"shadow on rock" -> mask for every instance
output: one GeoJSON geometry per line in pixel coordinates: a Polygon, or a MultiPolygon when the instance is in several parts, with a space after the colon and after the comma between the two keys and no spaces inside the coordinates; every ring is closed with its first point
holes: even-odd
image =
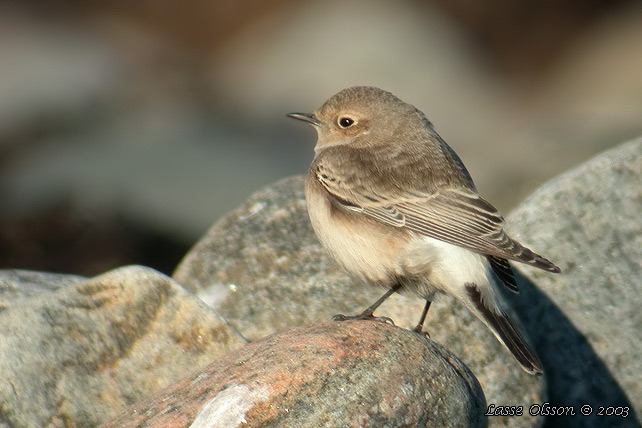
{"type": "MultiPolygon", "coordinates": [[[[509,298],[514,309],[518,312],[526,330],[542,361],[548,386],[548,401],[551,407],[570,406],[576,416],[547,416],[543,428],[594,427],[640,427],[633,405],[608,368],[594,350],[587,339],[553,302],[528,279],[518,271],[515,271],[521,294],[516,298],[509,298]],[[610,407],[628,409],[628,416],[601,416],[595,415],[600,409],[610,407]],[[582,415],[581,408],[587,404],[593,409],[589,416],[582,415]]],[[[546,411],[541,407],[542,414],[546,411]]]]}

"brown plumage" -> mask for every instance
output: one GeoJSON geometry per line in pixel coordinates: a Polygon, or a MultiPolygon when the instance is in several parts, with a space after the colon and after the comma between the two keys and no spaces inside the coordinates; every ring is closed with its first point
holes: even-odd
{"type": "MultiPolygon", "coordinates": [[[[335,95],[313,114],[293,113],[289,116],[311,123],[318,132],[318,142],[306,182],[306,196],[312,224],[321,242],[349,272],[365,281],[393,289],[404,289],[430,301],[436,293],[452,294],[481,319],[530,373],[541,373],[541,365],[504,311],[497,288],[498,279],[516,293],[517,286],[508,260],[518,261],[552,272],[561,272],[556,265],[510,238],[503,229],[504,219],[498,211],[478,194],[472,179],[459,157],[441,138],[423,113],[387,92],[373,87],[352,87],[335,95]]],[[[377,307],[373,305],[362,315],[369,315],[377,307]]]]}

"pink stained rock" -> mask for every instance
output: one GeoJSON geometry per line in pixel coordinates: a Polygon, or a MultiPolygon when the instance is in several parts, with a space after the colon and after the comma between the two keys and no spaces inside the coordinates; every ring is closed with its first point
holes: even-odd
{"type": "Polygon", "coordinates": [[[234,351],[184,380],[153,395],[129,408],[116,419],[101,427],[185,427],[344,426],[396,427],[401,426],[486,427],[485,400],[478,382],[461,362],[444,348],[422,335],[381,322],[373,321],[346,321],[321,323],[297,328],[272,335],[234,351]]]}

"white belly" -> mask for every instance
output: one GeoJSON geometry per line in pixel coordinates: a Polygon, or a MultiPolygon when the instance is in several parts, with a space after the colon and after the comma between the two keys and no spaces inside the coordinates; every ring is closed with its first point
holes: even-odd
{"type": "Polygon", "coordinates": [[[404,272],[414,276],[423,276],[426,280],[424,289],[417,290],[418,295],[425,298],[430,298],[430,294],[436,291],[444,292],[460,299],[465,298],[465,284],[476,284],[485,297],[491,298],[492,288],[495,282],[489,263],[486,257],[465,248],[427,237],[422,236],[414,239],[403,256],[404,272]]]}

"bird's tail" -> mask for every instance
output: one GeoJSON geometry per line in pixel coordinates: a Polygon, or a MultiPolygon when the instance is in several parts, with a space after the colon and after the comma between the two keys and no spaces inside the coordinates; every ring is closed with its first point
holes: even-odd
{"type": "Polygon", "coordinates": [[[507,253],[511,253],[510,259],[533,266],[540,269],[555,273],[561,273],[561,269],[548,259],[536,253],[514,240],[509,238],[512,245],[510,249],[507,249],[507,253]]]}
{"type": "Polygon", "coordinates": [[[470,301],[464,302],[469,309],[478,316],[493,333],[500,343],[506,347],[520,364],[524,370],[530,374],[542,374],[542,366],[540,361],[531,348],[504,311],[497,304],[495,309],[487,306],[494,303],[486,302],[475,284],[466,284],[466,290],[470,301]]]}

